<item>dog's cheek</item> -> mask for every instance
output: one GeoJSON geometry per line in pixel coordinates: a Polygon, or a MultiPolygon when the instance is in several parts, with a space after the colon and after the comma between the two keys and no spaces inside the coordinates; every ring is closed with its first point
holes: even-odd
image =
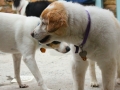
{"type": "Polygon", "coordinates": [[[61,28],[62,29],[58,29],[58,30],[54,32],[55,35],[62,36],[66,34],[66,30],[61,28]]]}
{"type": "Polygon", "coordinates": [[[50,23],[47,28],[47,31],[50,33],[57,31],[61,26],[60,24],[52,23],[50,23]]]}
{"type": "Polygon", "coordinates": [[[47,31],[50,33],[54,32],[55,30],[54,24],[52,23],[51,23],[47,25],[47,31]]]}

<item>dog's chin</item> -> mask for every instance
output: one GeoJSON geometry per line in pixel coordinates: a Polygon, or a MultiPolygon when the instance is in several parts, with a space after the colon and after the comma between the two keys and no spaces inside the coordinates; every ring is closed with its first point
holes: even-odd
{"type": "Polygon", "coordinates": [[[52,36],[48,35],[46,36],[41,40],[38,41],[43,44],[49,43],[51,37],[52,36]]]}

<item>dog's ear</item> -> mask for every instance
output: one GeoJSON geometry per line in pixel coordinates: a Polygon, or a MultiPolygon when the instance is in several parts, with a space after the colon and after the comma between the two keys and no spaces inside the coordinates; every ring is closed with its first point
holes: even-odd
{"type": "Polygon", "coordinates": [[[67,25],[67,16],[65,12],[64,11],[56,10],[50,10],[52,11],[48,12],[47,16],[48,22],[47,31],[49,32],[53,32],[62,27],[66,27],[67,25]]]}

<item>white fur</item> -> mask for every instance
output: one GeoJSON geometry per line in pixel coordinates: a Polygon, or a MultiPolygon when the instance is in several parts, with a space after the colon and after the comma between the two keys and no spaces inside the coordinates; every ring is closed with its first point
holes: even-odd
{"type": "MultiPolygon", "coordinates": [[[[89,62],[90,72],[91,80],[90,84],[91,82],[91,87],[98,87],[99,86],[96,78],[95,67],[95,62],[91,61],[93,62],[89,62]]],[[[18,11],[17,12],[17,14],[25,15],[26,6],[28,5],[29,1],[25,0],[21,0],[19,7],[16,8],[16,6],[15,8],[13,4],[12,6],[12,10],[18,11]],[[20,10],[21,10],[21,11],[20,12],[20,10]]],[[[63,53],[66,52],[66,48],[64,47],[68,46],[65,42],[61,42],[60,47],[56,49],[58,50],[58,51],[63,53]]],[[[49,6],[46,8],[50,9],[54,8],[54,4],[49,6]]],[[[46,45],[43,46],[42,44],[43,47],[47,48],[49,47],[46,47],[46,45]]]]}
{"type": "Polygon", "coordinates": [[[0,13],[0,44],[0,49],[2,52],[11,53],[13,57],[15,73],[15,76],[19,85],[19,86],[23,87],[27,87],[26,86],[22,84],[20,77],[20,64],[21,58],[23,55],[23,59],[26,64],[34,76],[41,88],[40,90],[49,90],[44,83],[43,79],[41,75],[35,60],[35,51],[38,46],[38,42],[34,39],[32,38],[31,33],[38,24],[39,22],[40,24],[40,19],[36,17],[28,17],[15,14],[0,13]]]}
{"type": "Polygon", "coordinates": [[[46,8],[50,9],[54,8],[54,5],[50,5],[46,8]]]}
{"type": "MultiPolygon", "coordinates": [[[[67,41],[65,42],[71,43],[76,45],[80,45],[81,44],[83,40],[83,36],[88,23],[88,17],[86,11],[86,9],[89,13],[91,18],[91,26],[89,35],[87,41],[82,49],[87,51],[87,58],[89,58],[91,60],[96,61],[100,68],[102,73],[103,86],[104,90],[114,90],[115,80],[115,75],[117,70],[118,72],[118,78],[120,75],[120,68],[117,69],[117,64],[120,60],[119,54],[120,48],[120,24],[116,19],[113,14],[113,13],[108,10],[98,8],[93,6],[89,6],[85,7],[81,5],[69,2],[62,1],[59,3],[62,3],[67,13],[68,19],[68,27],[67,27],[64,29],[68,32],[62,36],[59,36],[55,35],[57,34],[45,32],[43,36],[41,32],[46,31],[48,31],[42,28],[41,29],[41,25],[39,26],[39,30],[37,29],[36,28],[34,32],[36,33],[35,38],[39,40],[43,39],[42,37],[45,37],[45,34],[50,35],[51,35],[51,37],[49,41],[50,42],[54,40],[67,41]],[[41,37],[37,37],[36,35],[40,35],[41,37]]],[[[84,80],[86,71],[88,64],[88,62],[87,61],[83,61],[79,55],[80,54],[76,54],[73,52],[74,59],[72,65],[72,69],[74,90],[84,90],[84,80]]]]}
{"type": "MultiPolygon", "coordinates": [[[[21,0],[20,3],[19,7],[17,7],[17,8],[12,5],[12,9],[17,11],[17,14],[26,15],[25,13],[27,5],[29,4],[29,1],[25,0],[21,0]]],[[[42,90],[48,90],[44,83],[43,82],[42,78],[40,74],[39,70],[36,69],[36,67],[32,67],[34,68],[34,74],[36,71],[37,75],[35,76],[37,81],[40,82],[39,85],[42,86],[42,90]],[[39,76],[41,77],[38,77],[39,76]]],[[[69,52],[66,50],[66,46],[67,48],[68,46],[66,42],[63,42],[59,44],[61,46],[54,48],[53,46],[53,49],[55,49],[59,52],[64,53],[69,52]]],[[[32,49],[34,47],[32,46],[36,47],[34,45],[38,44],[36,43],[38,42],[33,42],[33,45],[34,46],[29,45],[31,46],[27,45],[30,47],[27,49],[25,49],[29,51],[25,51],[31,53],[29,50],[29,48],[31,48],[33,51],[31,52],[35,52],[35,49],[32,49]]],[[[35,27],[33,27],[31,25],[31,27],[29,27],[29,24],[28,26],[29,28],[33,28],[29,30],[34,30],[35,27]]],[[[49,48],[48,46],[44,45],[42,45],[42,47],[49,48]]],[[[28,34],[32,33],[31,32],[31,31],[27,33],[28,34]]],[[[36,25],[33,21],[31,24],[33,23],[33,25],[35,24],[36,25]]],[[[33,40],[33,38],[29,38],[32,40],[33,40]]],[[[30,22],[26,22],[26,24],[28,23],[30,22]]],[[[15,26],[18,27],[18,25],[15,26]]],[[[20,81],[19,79],[18,83],[20,81]]],[[[16,60],[15,63],[17,62],[16,60]]],[[[20,72],[15,72],[18,73],[20,72]]],[[[40,23],[41,25],[41,22],[40,23]]],[[[38,23],[37,24],[38,26],[38,23]]],[[[33,55],[34,57],[34,54],[33,55]]]]}

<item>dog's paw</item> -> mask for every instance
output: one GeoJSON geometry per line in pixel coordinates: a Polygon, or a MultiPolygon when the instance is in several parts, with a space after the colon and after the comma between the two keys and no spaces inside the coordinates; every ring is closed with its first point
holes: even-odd
{"type": "Polygon", "coordinates": [[[43,81],[44,80],[40,80],[38,83],[38,86],[40,86],[40,90],[51,90],[53,89],[49,89],[43,81]]]}
{"type": "Polygon", "coordinates": [[[24,84],[19,86],[21,88],[25,88],[30,87],[28,85],[24,84]]]}
{"type": "Polygon", "coordinates": [[[91,87],[99,87],[99,86],[98,82],[91,82],[91,87]]]}
{"type": "Polygon", "coordinates": [[[120,85],[120,78],[117,79],[117,84],[120,85]]]}

